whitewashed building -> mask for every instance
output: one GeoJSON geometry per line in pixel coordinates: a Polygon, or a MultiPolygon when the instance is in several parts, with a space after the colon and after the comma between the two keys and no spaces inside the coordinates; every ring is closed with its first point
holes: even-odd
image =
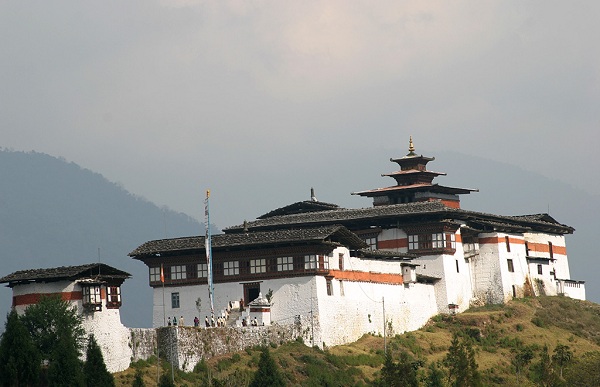
{"type": "MultiPolygon", "coordinates": [[[[284,324],[299,320],[307,327],[314,345],[333,345],[354,341],[366,332],[383,333],[384,329],[400,332],[417,329],[435,314],[460,312],[475,304],[502,303],[514,297],[563,294],[574,298],[585,299],[584,282],[570,279],[565,239],[574,229],[558,222],[547,214],[506,216],[483,213],[461,209],[459,196],[476,190],[443,186],[433,182],[434,178],[445,174],[427,170],[427,163],[435,159],[416,154],[411,139],[408,155],[390,160],[401,166],[398,171],[382,175],[394,178],[396,185],[354,193],[373,198],[373,207],[356,209],[341,208],[334,204],[318,202],[311,193],[311,200],[294,203],[260,216],[255,220],[224,229],[225,234],[213,237],[215,309],[218,316],[230,305],[247,304],[261,294],[272,293],[270,321],[275,324],[284,324]]],[[[129,255],[148,265],[150,285],[154,292],[153,326],[163,326],[170,316],[189,322],[197,315],[202,322],[209,315],[206,253],[204,236],[148,241],[129,255]]]]}
{"type": "Polygon", "coordinates": [[[102,352],[107,368],[111,372],[118,372],[128,368],[132,357],[132,350],[130,346],[130,331],[121,322],[119,310],[122,305],[121,292],[121,286],[125,279],[129,278],[130,274],[99,262],[85,265],[17,271],[0,279],[0,283],[6,283],[13,291],[13,307],[18,313],[22,314],[28,306],[37,303],[43,296],[59,296],[73,305],[82,319],[82,325],[87,335],[93,334],[102,352]]]}

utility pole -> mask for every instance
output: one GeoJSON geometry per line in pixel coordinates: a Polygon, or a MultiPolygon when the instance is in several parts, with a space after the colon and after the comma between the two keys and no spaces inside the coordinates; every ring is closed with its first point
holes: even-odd
{"type": "Polygon", "coordinates": [[[384,297],[382,297],[383,318],[383,322],[384,326],[383,327],[384,345],[384,354],[387,354],[387,344],[386,327],[387,323],[386,325],[385,308],[385,304],[384,297]]]}
{"type": "Polygon", "coordinates": [[[311,282],[311,324],[311,331],[312,343],[312,347],[314,347],[314,322],[313,303],[313,283],[311,282]]]}

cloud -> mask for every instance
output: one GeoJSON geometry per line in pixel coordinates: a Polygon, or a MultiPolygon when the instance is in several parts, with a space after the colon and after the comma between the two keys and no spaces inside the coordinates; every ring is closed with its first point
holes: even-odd
{"type": "Polygon", "coordinates": [[[360,158],[385,149],[383,160],[405,151],[407,136],[412,134],[420,149],[450,149],[513,163],[600,192],[600,183],[590,182],[585,172],[564,161],[564,154],[576,154],[581,164],[594,169],[600,164],[590,145],[598,141],[599,59],[595,38],[600,31],[594,16],[600,6],[595,3],[525,2],[368,1],[179,1],[89,3],[57,2],[35,4],[9,3],[0,4],[0,64],[0,132],[4,146],[59,155],[102,173],[142,196],[187,212],[197,211],[197,185],[219,185],[222,192],[238,192],[273,176],[297,180],[303,187],[324,170],[346,167],[338,164],[342,153],[360,158]]]}

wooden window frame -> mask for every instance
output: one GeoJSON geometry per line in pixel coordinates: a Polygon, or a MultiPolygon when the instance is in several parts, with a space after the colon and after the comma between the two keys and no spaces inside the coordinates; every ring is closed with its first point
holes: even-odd
{"type": "Polygon", "coordinates": [[[257,274],[266,273],[267,271],[267,263],[265,258],[261,258],[257,259],[252,259],[248,262],[250,262],[250,274],[257,274]]]}
{"type": "Polygon", "coordinates": [[[512,273],[514,273],[514,264],[513,259],[507,259],[507,263],[508,271],[512,273]]]}
{"type": "Polygon", "coordinates": [[[170,266],[170,272],[171,276],[170,279],[173,280],[186,280],[187,278],[187,266],[185,265],[172,265],[174,266],[170,266]]]}
{"type": "Polygon", "coordinates": [[[326,283],[327,295],[329,296],[333,296],[333,288],[332,279],[330,278],[326,278],[326,283]]]}
{"type": "Polygon", "coordinates": [[[106,304],[107,308],[112,309],[117,309],[122,306],[121,294],[121,290],[119,286],[106,286],[106,290],[107,298],[106,304]]]}
{"type": "Polygon", "coordinates": [[[240,265],[239,261],[235,260],[237,261],[229,261],[223,262],[223,275],[226,276],[232,276],[239,275],[240,271],[240,265]]]}
{"type": "Polygon", "coordinates": [[[171,295],[171,308],[174,309],[179,309],[180,307],[180,293],[178,292],[172,292],[171,295]]]}
{"type": "Polygon", "coordinates": [[[159,266],[155,266],[153,267],[149,267],[149,281],[152,282],[160,282],[161,280],[160,275],[161,267],[159,266]]]}
{"type": "Polygon", "coordinates": [[[304,270],[314,270],[318,269],[319,265],[319,256],[315,254],[307,254],[309,255],[304,255],[304,270]]]}
{"type": "Polygon", "coordinates": [[[208,278],[208,264],[206,263],[198,263],[196,268],[197,272],[196,278],[208,278]]]}
{"type": "Polygon", "coordinates": [[[289,271],[293,271],[294,269],[294,257],[290,256],[286,257],[278,257],[277,260],[277,270],[278,272],[289,271]]]}
{"type": "Polygon", "coordinates": [[[102,309],[101,286],[98,284],[89,284],[87,285],[82,285],[82,305],[86,308],[93,310],[99,311],[102,309]]]}

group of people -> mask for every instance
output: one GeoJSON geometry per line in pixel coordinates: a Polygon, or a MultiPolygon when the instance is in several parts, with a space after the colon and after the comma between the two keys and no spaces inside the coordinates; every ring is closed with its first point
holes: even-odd
{"type": "MultiPolygon", "coordinates": [[[[215,319],[214,315],[211,315],[210,319],[206,315],[204,322],[206,328],[217,327],[225,327],[231,311],[233,308],[234,304],[230,301],[227,306],[222,315],[215,319]]],[[[184,317],[180,316],[178,321],[177,316],[170,317],[169,315],[167,322],[167,326],[184,326],[184,317]]],[[[257,318],[251,319],[248,317],[242,318],[242,326],[258,326],[258,322],[257,318]]],[[[200,327],[200,322],[199,317],[195,316],[193,322],[195,327],[200,327]]],[[[240,311],[243,311],[243,299],[240,299],[240,311]]]]}
{"type": "Polygon", "coordinates": [[[244,318],[242,321],[242,326],[258,326],[258,321],[256,317],[255,316],[253,320],[251,320],[248,318],[244,318]]]}
{"type": "Polygon", "coordinates": [[[184,317],[182,316],[180,316],[179,321],[178,321],[176,316],[175,315],[171,321],[171,317],[169,315],[167,323],[168,326],[184,326],[184,317]]]}

